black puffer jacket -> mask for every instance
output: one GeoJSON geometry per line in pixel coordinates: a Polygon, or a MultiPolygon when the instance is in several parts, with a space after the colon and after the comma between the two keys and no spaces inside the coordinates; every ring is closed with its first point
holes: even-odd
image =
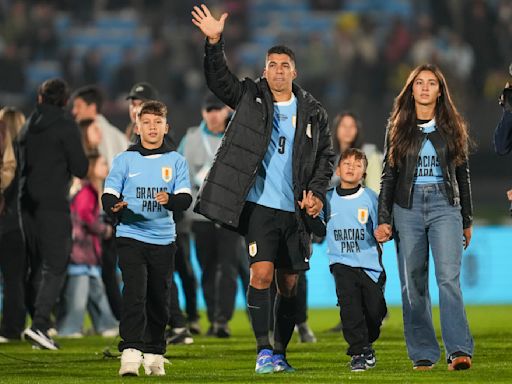
{"type": "MultiPolygon", "coordinates": [[[[194,210],[215,221],[243,232],[239,227],[241,214],[245,204],[245,199],[255,180],[256,175],[268,148],[273,127],[273,98],[267,82],[263,77],[255,81],[249,79],[239,80],[228,69],[224,54],[224,41],[213,45],[206,43],[204,64],[206,77],[209,89],[235,111],[215,158],[214,163],[203,184],[194,210]]],[[[293,151],[293,183],[295,200],[301,200],[302,190],[312,190],[315,195],[325,201],[325,193],[333,170],[333,154],[326,110],[309,94],[294,83],[293,91],[297,99],[297,120],[293,151]]],[[[308,243],[309,236],[300,211],[297,206],[296,214],[304,246],[308,243]]]]}
{"type": "MultiPolygon", "coordinates": [[[[391,224],[393,202],[404,208],[411,208],[411,203],[414,174],[416,169],[420,149],[426,134],[417,129],[415,145],[399,166],[391,167],[388,160],[387,144],[384,162],[384,167],[381,180],[381,189],[379,197],[379,206],[378,210],[379,224],[391,224]]],[[[450,204],[455,205],[460,204],[464,229],[472,225],[473,213],[469,167],[467,161],[457,167],[451,160],[446,143],[440,132],[437,130],[427,135],[433,145],[440,161],[445,186],[450,204]]]]}

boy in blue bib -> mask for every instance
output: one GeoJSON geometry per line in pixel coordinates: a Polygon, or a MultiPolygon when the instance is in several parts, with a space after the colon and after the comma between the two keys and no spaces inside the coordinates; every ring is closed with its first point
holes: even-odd
{"type": "Polygon", "coordinates": [[[116,241],[124,286],[121,318],[119,351],[122,352],[119,374],[123,376],[138,376],[140,365],[144,364],[146,375],[164,375],[165,329],[169,315],[169,297],[176,249],[175,240],[176,234],[173,212],[186,210],[192,202],[187,161],[163,139],[169,128],[166,120],[167,108],[162,102],[148,101],[141,105],[136,121],[141,140],[114,158],[113,165],[106,180],[102,201],[105,212],[110,215],[117,224],[116,241]]]}
{"type": "Polygon", "coordinates": [[[370,189],[362,187],[367,165],[366,155],[360,149],[351,148],[342,153],[336,172],[342,182],[334,189],[328,191],[326,204],[322,213],[316,220],[309,219],[312,231],[319,236],[326,236],[330,269],[335,281],[343,333],[345,339],[349,345],[347,355],[351,356],[351,371],[362,371],[375,366],[376,360],[372,344],[379,337],[381,324],[387,312],[384,294],[385,273],[381,260],[381,248],[374,236],[374,230],[377,226],[377,195],[370,189]]]}

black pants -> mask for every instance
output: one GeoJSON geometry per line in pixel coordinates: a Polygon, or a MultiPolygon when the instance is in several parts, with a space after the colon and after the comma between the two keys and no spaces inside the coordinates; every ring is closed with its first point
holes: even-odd
{"type": "Polygon", "coordinates": [[[199,319],[197,304],[197,282],[190,258],[190,237],[189,233],[178,232],[176,240],[177,248],[175,263],[175,270],[179,275],[185,298],[185,313],[186,311],[188,321],[195,321],[199,319]]]}
{"type": "Polygon", "coordinates": [[[0,335],[9,339],[20,339],[21,335],[25,326],[26,317],[25,294],[25,284],[27,272],[27,261],[24,241],[20,227],[17,230],[13,230],[6,233],[0,233],[0,268],[3,278],[3,296],[2,317],[0,327],[0,335]]]}
{"type": "Polygon", "coordinates": [[[118,258],[116,246],[115,237],[110,238],[102,241],[102,279],[104,284],[107,297],[110,307],[115,318],[119,321],[121,316],[121,306],[122,302],[121,295],[120,286],[117,275],[117,266],[118,258]]]}
{"type": "Polygon", "coordinates": [[[379,282],[375,283],[361,268],[355,268],[340,264],[333,264],[330,268],[335,280],[338,302],[340,309],[340,315],[343,327],[343,334],[345,339],[349,345],[347,352],[348,355],[355,355],[363,353],[379,337],[381,324],[387,312],[383,289],[386,274],[382,272],[379,282]]]}
{"type": "Polygon", "coordinates": [[[166,349],[165,330],[169,316],[169,299],[176,247],[174,243],[167,245],[157,245],[149,244],[132,239],[122,237],[117,239],[117,247],[119,255],[119,263],[124,284],[122,298],[122,306],[120,326],[120,336],[122,340],[119,344],[119,352],[130,347],[147,353],[164,354],[166,349]]]}
{"type": "Polygon", "coordinates": [[[192,231],[195,237],[197,257],[202,270],[201,282],[204,298],[206,303],[208,319],[210,323],[217,323],[224,324],[231,320],[234,310],[237,285],[238,270],[240,263],[241,252],[243,252],[242,244],[240,235],[236,233],[218,226],[211,222],[195,221],[192,226],[192,231]]]}
{"type": "Polygon", "coordinates": [[[27,308],[32,317],[32,327],[45,331],[52,326],[50,317],[53,309],[59,297],[66,278],[67,266],[69,261],[72,241],[70,216],[68,212],[40,210],[32,212],[23,212],[22,215],[26,246],[30,269],[27,292],[27,308]]]}

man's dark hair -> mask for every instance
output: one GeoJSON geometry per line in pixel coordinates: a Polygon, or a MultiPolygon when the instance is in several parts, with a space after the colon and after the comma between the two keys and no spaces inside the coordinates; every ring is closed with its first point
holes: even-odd
{"type": "Polygon", "coordinates": [[[165,104],[159,101],[158,101],[150,100],[152,101],[147,101],[142,104],[140,109],[137,115],[139,118],[144,114],[152,114],[158,116],[160,116],[166,118],[167,116],[167,108],[165,104]]]}
{"type": "Polygon", "coordinates": [[[97,113],[101,113],[103,104],[103,99],[104,99],[102,91],[98,87],[93,85],[88,85],[90,86],[85,86],[80,88],[75,91],[73,95],[73,99],[80,98],[88,105],[95,104],[96,106],[97,113]]]}
{"type": "Polygon", "coordinates": [[[295,55],[293,51],[288,47],[283,45],[278,45],[270,48],[267,52],[266,58],[268,59],[269,55],[274,54],[285,54],[290,57],[290,58],[294,64],[296,63],[295,59],[295,55]]]}
{"type": "Polygon", "coordinates": [[[38,95],[41,96],[41,103],[46,104],[54,105],[59,107],[63,107],[66,105],[69,98],[69,88],[67,83],[62,79],[58,78],[54,78],[45,81],[41,84],[38,90],[38,95]]]}

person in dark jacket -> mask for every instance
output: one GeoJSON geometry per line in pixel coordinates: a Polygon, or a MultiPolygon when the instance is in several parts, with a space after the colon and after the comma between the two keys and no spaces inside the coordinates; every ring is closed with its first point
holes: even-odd
{"type": "Polygon", "coordinates": [[[72,117],[64,110],[69,96],[68,85],[62,79],[51,79],[42,83],[38,91],[36,108],[27,121],[20,134],[20,191],[22,218],[30,267],[28,295],[28,308],[32,318],[32,326],[24,331],[25,339],[42,348],[55,350],[59,348],[46,331],[51,327],[50,314],[60,294],[64,282],[71,249],[71,226],[69,202],[69,188],[72,176],[83,178],[87,174],[88,162],[82,146],[78,128],[72,117]]]}
{"type": "MultiPolygon", "coordinates": [[[[499,103],[503,108],[503,114],[495,130],[494,137],[494,146],[495,150],[498,155],[506,155],[510,153],[512,149],[512,84],[506,83],[505,87],[502,94],[499,99],[499,103]]],[[[512,202],[512,189],[507,191],[507,199],[512,202]]]]}
{"type": "Polygon", "coordinates": [[[247,293],[247,305],[257,343],[256,373],[289,372],[294,370],[286,361],[286,349],[295,325],[296,302],[295,295],[298,272],[308,269],[311,249],[311,234],[304,221],[305,214],[315,216],[320,213],[333,167],[333,151],[326,112],[319,102],[293,82],[297,75],[294,52],[283,46],[271,47],[267,53],[263,77],[255,81],[247,78],[241,81],[229,71],[226,63],[222,34],[227,13],[215,20],[206,6],[192,10],[193,22],[206,36],[204,68],[208,86],[212,92],[235,111],[214,161],[202,185],[194,210],[216,222],[235,229],[244,235],[250,256],[251,272],[250,284],[247,293]],[[268,340],[270,303],[269,288],[275,273],[278,291],[276,310],[273,348],[268,340]],[[298,203],[304,191],[310,191],[314,196],[302,211],[298,203]]]}
{"type": "Polygon", "coordinates": [[[440,350],[433,327],[428,282],[429,247],[432,252],[439,292],[441,327],[449,370],[470,369],[473,350],[473,341],[466,317],[460,284],[460,271],[463,248],[469,245],[472,232],[472,202],[468,158],[470,140],[465,122],[453,104],[444,76],[435,65],[425,64],[418,67],[411,72],[401,92],[396,98],[388,122],[386,138],[384,166],[381,179],[376,237],[379,242],[387,241],[393,234],[396,244],[401,285],[405,338],[409,355],[415,370],[430,370],[440,357],[440,350]]]}
{"type": "MultiPolygon", "coordinates": [[[[25,115],[14,107],[5,107],[0,110],[0,124],[5,125],[8,140],[7,145],[11,153],[5,152],[3,158],[3,163],[14,163],[14,176],[8,187],[4,190],[5,204],[4,211],[0,213],[0,268],[3,278],[3,294],[2,317],[0,325],[0,343],[20,339],[25,326],[26,317],[25,294],[25,284],[27,269],[27,262],[22,230],[20,223],[18,194],[19,174],[19,167],[16,163],[16,155],[18,151],[18,135],[25,121],[25,115]]],[[[2,166],[1,175],[4,176],[4,170],[2,166]]]]}

